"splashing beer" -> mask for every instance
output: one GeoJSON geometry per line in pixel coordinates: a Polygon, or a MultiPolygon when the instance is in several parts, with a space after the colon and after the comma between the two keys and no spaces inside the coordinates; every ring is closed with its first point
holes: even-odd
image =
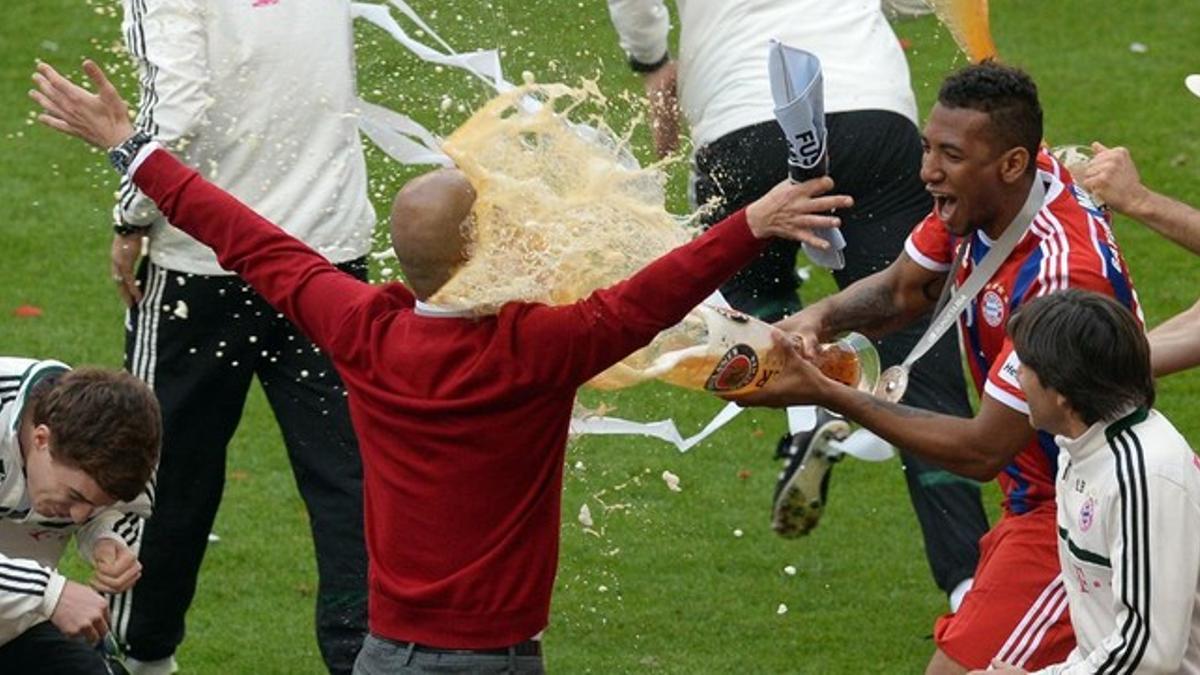
{"type": "Polygon", "coordinates": [[[997,51],[990,32],[987,0],[927,0],[939,19],[947,28],[963,52],[975,63],[997,56],[997,51]]]}

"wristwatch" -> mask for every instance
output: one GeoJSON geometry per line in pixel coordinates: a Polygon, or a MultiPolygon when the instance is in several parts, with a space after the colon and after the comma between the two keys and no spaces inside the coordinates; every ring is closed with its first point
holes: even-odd
{"type": "Polygon", "coordinates": [[[629,59],[629,65],[633,71],[644,75],[657,71],[671,61],[670,53],[668,50],[659,60],[652,63],[641,62],[630,56],[629,59]]]}
{"type": "Polygon", "coordinates": [[[151,226],[150,224],[140,225],[131,224],[119,219],[113,223],[113,230],[116,235],[125,236],[136,234],[145,234],[151,226]]]}
{"type": "Polygon", "coordinates": [[[126,174],[130,164],[140,149],[152,140],[151,136],[144,131],[139,130],[124,141],[108,150],[108,159],[115,170],[122,175],[126,174]]]}

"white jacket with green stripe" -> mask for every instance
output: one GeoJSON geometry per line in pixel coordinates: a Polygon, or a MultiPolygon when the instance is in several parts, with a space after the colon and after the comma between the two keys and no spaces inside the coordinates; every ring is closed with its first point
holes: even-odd
{"type": "Polygon", "coordinates": [[[149,488],[132,503],[120,502],[98,512],[81,526],[68,519],[44,517],[32,508],[27,491],[24,462],[18,439],[18,429],[30,389],[39,380],[66,372],[69,368],[61,362],[8,357],[0,357],[0,645],[7,643],[32,626],[50,618],[66,580],[56,569],[67,542],[74,535],[82,557],[90,563],[93,546],[99,540],[109,538],[122,541],[136,553],[138,546],[139,521],[150,514],[151,493],[149,488]]]}
{"type": "Polygon", "coordinates": [[[1057,496],[1060,557],[1072,621],[1078,644],[1065,663],[1045,668],[1042,673],[1200,673],[1200,460],[1170,422],[1157,411],[1136,410],[1115,422],[1095,424],[1077,439],[1055,438],[1060,447],[1057,496]]]}

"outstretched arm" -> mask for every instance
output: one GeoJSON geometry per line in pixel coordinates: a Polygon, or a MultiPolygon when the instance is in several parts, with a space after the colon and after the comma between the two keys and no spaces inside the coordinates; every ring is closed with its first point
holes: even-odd
{"type": "Polygon", "coordinates": [[[1147,335],[1151,351],[1151,363],[1155,377],[1160,377],[1198,366],[1200,366],[1200,301],[1197,301],[1192,307],[1172,317],[1150,331],[1147,335]]]}
{"type": "Polygon", "coordinates": [[[849,207],[853,201],[847,196],[821,195],[834,186],[830,178],[819,178],[795,185],[785,180],[747,208],[722,221],[700,237],[658,258],[627,280],[598,291],[582,301],[563,307],[534,306],[528,311],[527,324],[534,333],[558,338],[534,345],[541,379],[576,386],[651,341],[659,332],[679,322],[693,308],[761,251],[766,239],[775,236],[801,240],[820,247],[829,245],[811,231],[813,227],[834,227],[839,219],[828,215],[831,210],[849,207]]]}
{"type": "Polygon", "coordinates": [[[1195,253],[1200,255],[1200,210],[1149,189],[1142,182],[1128,150],[1123,147],[1108,148],[1097,142],[1092,145],[1095,155],[1084,173],[1082,183],[1098,200],[1118,212],[1143,223],[1163,236],[1195,253]]]}
{"type": "MultiPolygon", "coordinates": [[[[337,357],[346,358],[353,341],[348,339],[353,318],[376,293],[372,287],[337,269],[319,254],[262,217],[185,166],[164,150],[144,148],[130,169],[136,185],[153,200],[173,224],[215,250],[223,267],[235,271],[269,302],[300,327],[319,346],[337,357]]],[[[105,149],[118,145],[134,134],[127,107],[99,67],[88,59],[82,67],[96,89],[95,95],[68,80],[47,64],[39,64],[33,79],[38,87],[29,94],[45,110],[37,119],[46,125],[105,149]]]]}
{"type": "Polygon", "coordinates": [[[961,418],[885,401],[826,377],[798,350],[792,350],[782,372],[769,382],[765,388],[749,396],[733,398],[739,403],[777,407],[808,404],[820,405],[842,414],[867,428],[896,446],[959,475],[981,481],[992,480],[1032,438],[1033,432],[1027,416],[986,394],[982,395],[979,412],[972,418],[961,418]]]}

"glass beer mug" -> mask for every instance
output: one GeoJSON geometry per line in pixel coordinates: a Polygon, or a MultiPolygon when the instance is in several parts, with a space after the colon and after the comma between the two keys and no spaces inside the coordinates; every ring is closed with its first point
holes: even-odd
{"type": "MultiPolygon", "coordinates": [[[[782,370],[788,357],[789,339],[776,328],[735,310],[702,305],[693,311],[686,341],[691,345],[662,352],[643,374],[678,386],[726,395],[744,394],[762,388],[782,370]]],[[[815,362],[827,376],[864,391],[873,391],[880,372],[878,354],[870,340],[860,334],[850,333],[838,340],[818,347],[815,362]]]]}
{"type": "Polygon", "coordinates": [[[821,344],[817,348],[814,363],[829,378],[868,393],[874,392],[880,376],[880,362],[877,350],[868,338],[859,333],[851,332],[834,342],[821,344]]]}

